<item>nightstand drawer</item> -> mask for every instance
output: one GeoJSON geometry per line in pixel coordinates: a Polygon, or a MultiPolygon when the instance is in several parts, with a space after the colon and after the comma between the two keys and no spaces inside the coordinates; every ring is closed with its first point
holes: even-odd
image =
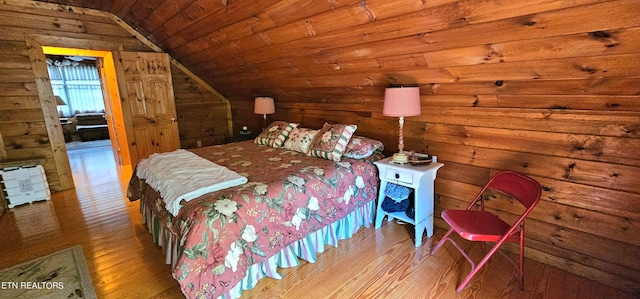
{"type": "Polygon", "coordinates": [[[392,168],[387,168],[385,171],[385,180],[392,182],[401,182],[407,184],[413,184],[413,176],[411,172],[410,171],[406,171],[402,169],[392,168]]]}

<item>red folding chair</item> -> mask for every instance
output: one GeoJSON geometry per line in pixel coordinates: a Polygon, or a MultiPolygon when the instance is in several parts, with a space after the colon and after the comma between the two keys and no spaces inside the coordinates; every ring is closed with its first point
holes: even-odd
{"type": "Polygon", "coordinates": [[[441,214],[442,218],[452,227],[443,237],[432,250],[430,254],[434,255],[443,244],[448,240],[458,249],[471,265],[471,271],[456,289],[458,293],[468,284],[471,279],[497,251],[506,256],[517,268],[520,289],[524,290],[524,278],[523,274],[524,258],[524,220],[541,198],[541,188],[538,182],[527,176],[511,171],[503,171],[492,177],[479,193],[466,210],[444,210],[441,214]],[[525,210],[513,224],[507,223],[494,214],[485,210],[485,200],[483,194],[487,189],[498,191],[510,196],[524,206],[525,210]],[[450,236],[454,231],[461,237],[470,241],[483,242],[483,253],[486,242],[496,243],[477,265],[469,256],[450,236]],[[499,249],[506,242],[519,243],[519,264],[517,264],[499,249]],[[480,201],[479,210],[477,208],[477,201],[480,201]]]}

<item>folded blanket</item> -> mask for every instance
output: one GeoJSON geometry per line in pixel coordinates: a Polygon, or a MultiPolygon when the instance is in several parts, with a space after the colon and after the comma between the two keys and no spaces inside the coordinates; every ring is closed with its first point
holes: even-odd
{"type": "Polygon", "coordinates": [[[404,186],[392,183],[388,183],[386,188],[385,190],[385,194],[388,198],[389,197],[395,201],[395,202],[399,202],[407,198],[408,198],[409,195],[411,191],[409,188],[404,186]]]}
{"type": "Polygon", "coordinates": [[[247,183],[248,179],[223,166],[214,163],[184,149],[179,149],[173,152],[153,154],[147,158],[140,161],[137,167],[136,174],[138,178],[142,179],[162,195],[166,208],[172,215],[176,216],[180,209],[182,200],[188,201],[207,193],[247,183]]]}

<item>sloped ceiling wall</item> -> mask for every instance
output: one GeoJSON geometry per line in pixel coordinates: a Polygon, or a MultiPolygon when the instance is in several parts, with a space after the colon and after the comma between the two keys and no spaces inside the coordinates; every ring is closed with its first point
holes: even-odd
{"type": "MultiPolygon", "coordinates": [[[[361,88],[369,86],[387,87],[391,84],[417,84],[447,83],[457,81],[474,82],[516,79],[514,75],[492,78],[483,77],[487,72],[474,71],[474,65],[536,60],[545,55],[561,56],[573,45],[555,46],[537,39],[554,36],[560,42],[575,42],[583,36],[568,40],[557,37],[594,31],[593,45],[616,44],[607,33],[596,33],[611,26],[622,28],[636,25],[636,1],[583,1],[578,9],[566,10],[579,5],[565,1],[531,1],[441,0],[419,1],[410,0],[324,1],[293,0],[285,1],[266,0],[258,1],[203,0],[161,1],[126,0],[57,0],[48,2],[68,4],[108,11],[118,16],[231,99],[246,99],[257,93],[284,96],[294,90],[300,94],[317,95],[317,88],[361,88]],[[529,48],[529,54],[517,49],[529,48]],[[601,15],[615,16],[615,21],[601,15]]],[[[520,69],[517,79],[550,79],[554,74],[542,71],[520,69]]],[[[585,77],[591,68],[585,65],[586,71],[573,67],[572,78],[585,77]]],[[[510,64],[508,69],[521,68],[522,64],[510,64]]],[[[585,55],[583,50],[571,56],[585,55]]],[[[491,71],[502,69],[496,66],[491,71]]]]}
{"type": "Polygon", "coordinates": [[[114,13],[231,100],[236,133],[242,124],[258,129],[261,119],[252,112],[253,97],[265,95],[276,97],[276,118],[300,122],[305,126],[319,128],[324,121],[358,123],[357,134],[380,139],[391,153],[397,149],[397,120],[381,115],[385,86],[408,84],[421,86],[422,116],[407,118],[405,125],[405,148],[436,154],[444,165],[436,181],[436,226],[447,226],[437,217],[442,209],[466,207],[471,196],[498,170],[509,169],[531,175],[543,184],[543,199],[528,219],[527,256],[640,295],[640,181],[640,56],[640,7],[637,0],[586,0],[576,1],[522,0],[364,0],[356,1],[264,0],[258,1],[236,0],[58,0],[49,2],[104,10],[114,13]]]}

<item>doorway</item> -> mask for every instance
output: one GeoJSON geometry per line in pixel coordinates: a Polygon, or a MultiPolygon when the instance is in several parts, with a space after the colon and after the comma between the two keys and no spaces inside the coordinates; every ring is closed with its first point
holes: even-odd
{"type": "Polygon", "coordinates": [[[65,141],[67,150],[78,148],[95,146],[96,143],[110,142],[106,116],[105,99],[102,82],[98,67],[101,60],[96,57],[84,56],[56,55],[46,55],[46,60],[49,77],[52,88],[65,141]]]}
{"type": "MultiPolygon", "coordinates": [[[[44,46],[42,47],[44,55],[57,55],[65,57],[87,57],[95,60],[102,91],[104,106],[104,115],[98,117],[98,119],[103,116],[106,121],[109,138],[114,158],[118,166],[130,166],[131,163],[129,158],[125,132],[124,129],[124,122],[120,105],[120,98],[117,85],[116,74],[113,58],[111,51],[79,49],[56,47],[44,46]]],[[[101,128],[91,127],[92,124],[88,124],[90,133],[94,135],[100,133],[101,128]]],[[[86,118],[87,114],[83,113],[82,117],[86,118]]],[[[70,114],[75,114],[75,111],[71,111],[70,114]]],[[[60,119],[66,121],[65,117],[60,119]]]]}

